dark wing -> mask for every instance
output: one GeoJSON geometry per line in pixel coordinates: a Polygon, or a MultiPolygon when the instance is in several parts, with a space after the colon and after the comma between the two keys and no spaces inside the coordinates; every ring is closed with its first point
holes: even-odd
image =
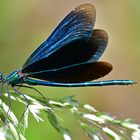
{"type": "Polygon", "coordinates": [[[108,42],[108,35],[106,31],[99,29],[95,29],[93,32],[93,33],[89,41],[88,42],[87,46],[92,48],[92,55],[91,59],[88,60],[88,62],[95,62],[101,57],[107,46],[108,42]]]}
{"type": "Polygon", "coordinates": [[[102,77],[109,73],[112,69],[112,65],[106,62],[92,62],[94,63],[89,63],[78,65],[73,66],[52,71],[45,72],[39,73],[35,73],[28,76],[31,77],[40,79],[54,82],[65,83],[76,83],[85,82],[97,79],[102,77]]]}
{"type": "MultiPolygon", "coordinates": [[[[49,57],[62,48],[66,47],[68,44],[80,39],[84,40],[88,40],[91,36],[93,31],[93,28],[95,20],[96,14],[94,6],[93,6],[90,4],[84,4],[79,6],[70,12],[58,26],[51,35],[44,43],[40,45],[40,47],[36,49],[34,53],[29,57],[25,63],[22,68],[22,72],[29,72],[34,71],[35,67],[41,62],[46,66],[46,69],[50,69],[47,65],[47,61],[46,61],[48,58],[49,57]]],[[[55,60],[58,61],[60,60],[55,60]]]]}
{"type": "Polygon", "coordinates": [[[108,37],[106,32],[102,30],[94,30],[91,38],[87,41],[79,40],[75,41],[72,43],[67,45],[67,47],[61,49],[55,53],[54,53],[52,58],[48,57],[50,63],[47,63],[48,66],[53,68],[51,69],[45,69],[46,67],[43,62],[41,66],[41,62],[38,66],[40,67],[36,67],[35,72],[30,72],[28,76],[31,77],[44,80],[56,82],[70,83],[83,82],[89,81],[100,78],[104,76],[109,73],[112,69],[112,65],[106,62],[96,62],[98,59],[102,54],[106,47],[108,41],[108,37]],[[63,66],[61,65],[69,63],[74,60],[78,60],[79,58],[79,63],[71,65],[63,66]],[[63,67],[59,67],[54,68],[54,67],[60,65],[63,67]],[[80,62],[81,59],[85,59],[83,60],[85,61],[80,62]],[[86,62],[85,60],[86,58],[87,60],[86,62]],[[77,56],[78,53],[78,58],[77,56]]]}
{"type": "Polygon", "coordinates": [[[107,45],[108,39],[107,33],[105,31],[101,30],[97,29],[99,30],[94,30],[92,35],[90,39],[88,40],[89,41],[80,39],[68,44],[66,47],[63,47],[52,54],[46,59],[42,59],[44,60],[37,62],[39,63],[34,63],[34,67],[33,71],[31,68],[30,71],[28,73],[32,74],[35,73],[40,73],[43,71],[47,72],[48,71],[65,67],[70,66],[72,66],[76,64],[80,65],[82,63],[96,62],[102,54],[104,51],[107,45]]]}

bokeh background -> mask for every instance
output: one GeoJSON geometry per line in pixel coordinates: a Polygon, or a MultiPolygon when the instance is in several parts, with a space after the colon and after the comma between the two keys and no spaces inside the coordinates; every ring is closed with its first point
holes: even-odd
{"type": "MultiPolygon", "coordinates": [[[[48,97],[58,98],[71,95],[75,95],[75,98],[79,100],[83,103],[88,103],[94,106],[97,110],[110,113],[120,118],[131,118],[140,124],[140,91],[139,93],[140,85],[140,37],[140,1],[138,0],[102,0],[103,1],[95,0],[26,0],[22,1],[16,0],[0,0],[0,71],[4,72],[5,75],[18,68],[21,67],[24,62],[28,57],[50,34],[57,25],[67,14],[67,13],[80,4],[88,2],[93,4],[96,8],[97,14],[95,28],[105,29],[109,35],[109,42],[108,47],[101,59],[102,60],[109,62],[114,66],[113,70],[110,74],[103,78],[103,80],[108,79],[133,79],[138,82],[136,85],[130,86],[114,86],[104,87],[82,88],[70,88],[36,87],[48,97]]],[[[31,116],[29,124],[29,128],[26,133],[28,140],[34,140],[55,139],[60,140],[63,138],[50,125],[46,118],[44,122],[38,123],[31,116]]],[[[74,119],[66,113],[62,112],[66,119],[65,120],[66,127],[70,128],[75,139],[88,139],[82,132],[80,128],[74,119]]],[[[18,106],[14,106],[14,107],[18,112],[18,106]]]]}

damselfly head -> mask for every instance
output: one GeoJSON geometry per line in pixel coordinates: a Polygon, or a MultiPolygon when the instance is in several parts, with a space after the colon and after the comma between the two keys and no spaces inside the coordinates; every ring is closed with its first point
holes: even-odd
{"type": "Polygon", "coordinates": [[[0,83],[4,80],[3,75],[4,74],[0,72],[0,83]]]}

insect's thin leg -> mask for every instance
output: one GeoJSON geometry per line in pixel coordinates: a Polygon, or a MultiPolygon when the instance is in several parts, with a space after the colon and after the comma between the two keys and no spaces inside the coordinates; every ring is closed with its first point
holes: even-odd
{"type": "MultiPolygon", "coordinates": [[[[1,90],[0,91],[0,98],[2,94],[2,90],[1,90]]],[[[1,85],[1,89],[2,89],[2,87],[1,85]]]]}
{"type": "MultiPolygon", "coordinates": [[[[46,98],[40,91],[33,87],[24,85],[20,85],[21,86],[19,87],[24,87],[29,88],[35,90],[43,99],[47,99],[46,98]]],[[[15,85],[15,86],[19,86],[19,85],[15,85]]]]}
{"type": "Polygon", "coordinates": [[[12,104],[10,96],[9,87],[8,89],[8,84],[6,84],[6,91],[8,95],[8,98],[9,106],[8,110],[6,114],[6,124],[7,122],[9,113],[10,113],[11,108],[12,104]]]}
{"type": "Polygon", "coordinates": [[[15,85],[14,87],[17,87],[16,90],[21,89],[19,88],[23,85],[21,84],[17,85],[18,86],[15,85]]]}
{"type": "Polygon", "coordinates": [[[3,93],[4,85],[4,84],[3,82],[1,86],[0,97],[1,97],[3,93]]]}
{"type": "Polygon", "coordinates": [[[2,87],[1,89],[2,95],[4,90],[4,85],[6,84],[2,83],[2,87]]]}
{"type": "Polygon", "coordinates": [[[30,104],[30,102],[24,94],[23,94],[19,91],[13,86],[12,87],[15,91],[16,92],[20,94],[26,101],[27,103],[26,107],[19,121],[19,124],[24,116],[25,115],[27,114],[25,114],[30,104]]]}

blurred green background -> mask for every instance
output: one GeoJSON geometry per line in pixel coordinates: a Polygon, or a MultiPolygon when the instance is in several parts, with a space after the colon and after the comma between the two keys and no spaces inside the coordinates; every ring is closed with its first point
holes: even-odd
{"type": "MultiPolygon", "coordinates": [[[[138,84],[131,86],[114,86],[104,87],[82,88],[64,88],[36,87],[41,91],[46,94],[47,97],[58,98],[70,95],[75,95],[77,99],[84,103],[88,103],[94,106],[97,110],[110,113],[120,118],[133,118],[135,121],[140,123],[140,94],[139,90],[140,78],[139,74],[140,70],[140,0],[119,0],[115,1],[109,0],[71,0],[26,0],[22,1],[16,0],[8,1],[10,0],[0,0],[0,71],[4,72],[5,75],[22,66],[22,65],[28,57],[50,34],[57,25],[67,14],[67,13],[80,4],[87,2],[91,3],[96,7],[97,15],[95,27],[106,30],[109,35],[109,42],[108,47],[101,59],[102,60],[109,62],[113,65],[114,69],[110,74],[103,78],[103,80],[108,79],[134,79],[138,84]]],[[[29,123],[29,128],[26,133],[28,140],[44,140],[44,138],[49,140],[54,139],[60,140],[63,138],[54,130],[46,119],[44,122],[38,123],[31,116],[29,123]]],[[[61,115],[65,115],[66,127],[71,128],[74,139],[88,139],[82,132],[74,118],[68,114],[60,111],[61,115]]],[[[17,106],[14,107],[18,110],[17,106]]]]}

